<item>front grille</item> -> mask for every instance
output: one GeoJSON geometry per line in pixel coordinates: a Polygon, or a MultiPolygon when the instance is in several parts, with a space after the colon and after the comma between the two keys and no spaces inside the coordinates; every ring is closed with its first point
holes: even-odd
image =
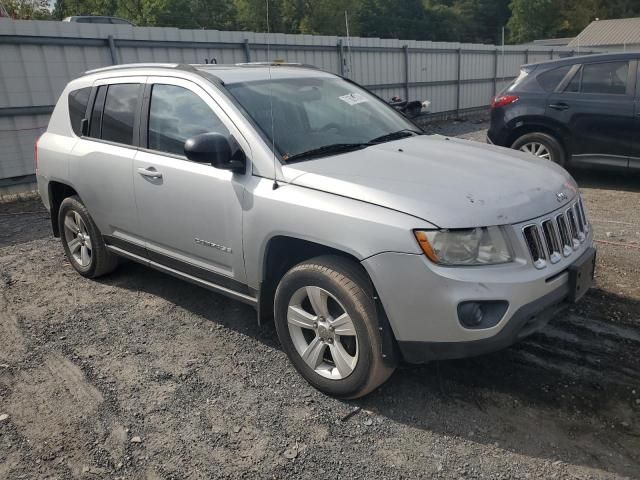
{"type": "Polygon", "coordinates": [[[561,258],[570,256],[586,239],[589,226],[581,199],[577,201],[561,212],[527,225],[523,227],[523,235],[533,263],[539,269],[544,268],[548,263],[557,263],[561,258]]]}

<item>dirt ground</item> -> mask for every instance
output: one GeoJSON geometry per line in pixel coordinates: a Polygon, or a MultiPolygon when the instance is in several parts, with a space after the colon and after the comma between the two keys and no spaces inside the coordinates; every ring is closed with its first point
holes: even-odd
{"type": "MultiPolygon", "coordinates": [[[[640,176],[576,172],[599,243],[596,285],[579,305],[527,340],[502,352],[471,359],[400,368],[386,385],[362,400],[346,402],[329,398],[312,389],[300,378],[281,351],[272,325],[258,328],[252,308],[129,262],[115,273],[96,282],[82,278],[66,262],[59,241],[51,236],[46,212],[36,200],[0,205],[0,479],[81,478],[169,479],[174,478],[349,478],[590,479],[640,478],[640,176]]],[[[483,141],[485,122],[461,122],[431,127],[435,132],[483,141]]]]}

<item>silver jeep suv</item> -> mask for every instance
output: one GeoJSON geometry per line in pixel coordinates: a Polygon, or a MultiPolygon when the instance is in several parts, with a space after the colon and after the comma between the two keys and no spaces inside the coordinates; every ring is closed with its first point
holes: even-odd
{"type": "Polygon", "coordinates": [[[428,136],[377,97],[348,80],[311,68],[293,65],[214,65],[134,64],[94,70],[68,84],[54,110],[47,130],[35,145],[39,191],[71,265],[84,277],[94,278],[112,271],[122,256],[254,306],[260,322],[273,317],[282,347],[302,376],[317,389],[345,399],[366,395],[386,380],[399,362],[417,363],[482,354],[508,346],[539,328],[571,301],[579,299],[591,285],[595,256],[591,228],[573,178],[559,166],[520,152],[439,136],[428,136]]]}

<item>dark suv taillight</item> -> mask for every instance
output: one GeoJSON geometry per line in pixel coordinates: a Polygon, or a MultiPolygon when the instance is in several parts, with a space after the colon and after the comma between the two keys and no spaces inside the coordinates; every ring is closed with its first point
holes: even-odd
{"type": "Polygon", "coordinates": [[[497,108],[505,106],[514,103],[519,100],[519,97],[515,95],[500,95],[493,98],[491,102],[491,108],[497,108]]]}

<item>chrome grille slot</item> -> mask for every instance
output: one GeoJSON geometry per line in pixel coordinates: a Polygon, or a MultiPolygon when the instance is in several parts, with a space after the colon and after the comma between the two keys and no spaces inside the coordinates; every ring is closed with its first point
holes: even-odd
{"type": "Polygon", "coordinates": [[[549,258],[552,263],[557,263],[560,259],[562,254],[562,250],[556,227],[552,220],[545,220],[542,224],[543,235],[545,239],[547,250],[549,254],[549,258]]]}
{"type": "Polygon", "coordinates": [[[586,238],[586,233],[584,221],[581,213],[579,203],[576,203],[572,208],[577,225],[578,229],[578,239],[581,244],[586,238]]]}
{"type": "Polygon", "coordinates": [[[523,233],[535,267],[540,269],[546,266],[546,254],[540,233],[539,227],[536,225],[529,225],[523,228],[523,233]]]}
{"type": "Polygon", "coordinates": [[[563,249],[563,254],[566,256],[570,255],[572,250],[572,242],[566,218],[564,214],[560,214],[556,216],[556,221],[558,228],[560,238],[563,249]]]}
{"type": "Polygon", "coordinates": [[[572,246],[575,250],[579,247],[580,241],[580,235],[578,229],[574,211],[572,207],[566,211],[566,216],[569,226],[571,236],[572,240],[572,246]]]}
{"type": "Polygon", "coordinates": [[[586,216],[582,199],[581,198],[577,204],[578,210],[579,208],[580,215],[582,219],[584,227],[584,231],[586,234],[589,230],[589,225],[586,216]]]}
{"type": "Polygon", "coordinates": [[[576,203],[573,208],[578,229],[579,233],[583,233],[584,231],[584,224],[582,216],[580,212],[579,204],[577,203],[576,203]]]}

